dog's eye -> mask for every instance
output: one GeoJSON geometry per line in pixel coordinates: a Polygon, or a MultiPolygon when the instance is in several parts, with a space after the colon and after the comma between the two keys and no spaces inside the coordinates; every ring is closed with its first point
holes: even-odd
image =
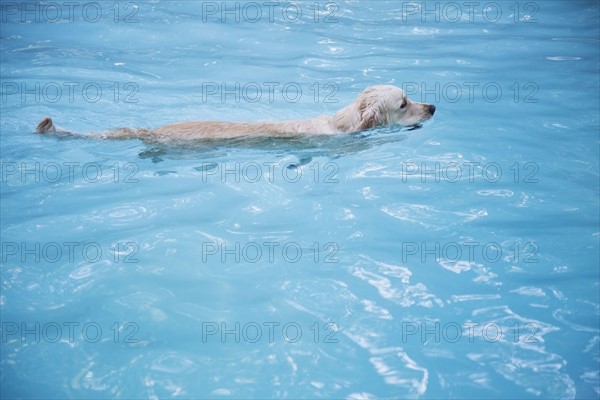
{"type": "Polygon", "coordinates": [[[407,102],[406,99],[404,99],[400,107],[402,109],[406,107],[407,106],[407,102]]]}

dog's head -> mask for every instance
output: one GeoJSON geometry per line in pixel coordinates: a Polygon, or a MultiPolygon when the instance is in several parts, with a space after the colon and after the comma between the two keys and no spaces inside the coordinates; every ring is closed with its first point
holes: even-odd
{"type": "Polygon", "coordinates": [[[379,85],[366,88],[351,104],[337,112],[334,116],[334,122],[339,129],[345,132],[355,132],[380,126],[384,126],[397,124],[405,126],[416,126],[432,117],[436,109],[434,105],[416,102],[409,100],[402,89],[389,85],[379,85]]]}

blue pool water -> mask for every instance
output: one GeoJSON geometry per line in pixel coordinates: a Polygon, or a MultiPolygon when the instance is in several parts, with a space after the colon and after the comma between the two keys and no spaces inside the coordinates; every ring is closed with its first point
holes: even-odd
{"type": "Polygon", "coordinates": [[[295,398],[596,398],[600,397],[599,262],[599,9],[597,1],[437,2],[338,2],[257,3],[173,1],[115,2],[3,2],[1,32],[1,344],[1,398],[295,398]],[[374,83],[402,86],[412,99],[437,105],[435,117],[420,129],[380,128],[356,135],[278,140],[151,144],[136,140],[107,141],[34,135],[33,130],[42,117],[50,114],[58,125],[83,134],[119,127],[155,127],[172,122],[197,119],[243,121],[306,118],[334,112],[374,83]]]}

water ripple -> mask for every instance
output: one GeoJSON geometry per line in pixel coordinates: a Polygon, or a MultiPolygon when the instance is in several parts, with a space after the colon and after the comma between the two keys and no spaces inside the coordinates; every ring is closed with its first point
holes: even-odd
{"type": "Polygon", "coordinates": [[[440,210],[432,206],[423,204],[399,204],[381,207],[381,211],[397,219],[418,225],[426,229],[437,230],[445,229],[454,224],[468,222],[487,216],[488,214],[485,209],[471,209],[468,211],[450,211],[440,210]],[[457,215],[460,219],[456,220],[457,215]]]}
{"type": "Polygon", "coordinates": [[[479,283],[479,282],[498,286],[502,284],[499,282],[495,282],[494,280],[497,276],[497,274],[491,271],[491,268],[485,266],[485,265],[471,261],[463,260],[453,261],[441,259],[437,263],[445,269],[458,274],[469,271],[472,271],[475,275],[472,281],[479,283]]]}
{"type": "Polygon", "coordinates": [[[161,356],[154,360],[150,366],[150,370],[173,374],[192,373],[196,368],[195,363],[189,358],[171,351],[170,353],[161,356]]]}
{"type": "Polygon", "coordinates": [[[410,284],[410,278],[412,274],[408,268],[401,266],[371,260],[368,264],[363,261],[353,268],[353,274],[354,276],[363,280],[375,287],[382,298],[393,301],[403,307],[409,307],[415,304],[425,307],[430,308],[435,305],[442,306],[443,302],[427,290],[427,286],[421,283],[410,284]]]}
{"type": "Polygon", "coordinates": [[[565,369],[566,361],[560,355],[550,352],[545,346],[545,336],[560,329],[555,326],[538,320],[523,317],[515,313],[507,306],[501,306],[477,309],[472,312],[472,316],[477,320],[477,324],[468,329],[474,329],[469,333],[474,337],[485,343],[487,351],[479,353],[471,352],[466,356],[471,360],[489,365],[507,380],[525,389],[528,393],[545,398],[575,398],[575,385],[565,369]],[[494,327],[495,334],[490,335],[489,329],[490,325],[494,327]],[[532,374],[536,375],[538,379],[531,379],[532,374]],[[493,346],[493,351],[489,351],[489,346],[493,346]]]}
{"type": "Polygon", "coordinates": [[[573,61],[582,60],[582,58],[581,57],[569,56],[547,56],[546,59],[552,61],[573,61]]]}
{"type": "Polygon", "coordinates": [[[156,215],[156,210],[153,208],[148,206],[134,205],[123,205],[121,206],[117,206],[107,210],[93,210],[90,215],[84,218],[84,219],[96,224],[109,224],[115,226],[127,226],[134,222],[138,222],[144,220],[152,218],[156,215]]]}

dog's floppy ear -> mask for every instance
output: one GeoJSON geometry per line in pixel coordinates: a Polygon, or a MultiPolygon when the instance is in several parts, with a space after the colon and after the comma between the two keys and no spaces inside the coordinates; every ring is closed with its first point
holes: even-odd
{"type": "Polygon", "coordinates": [[[382,118],[379,101],[374,88],[371,87],[366,89],[350,104],[337,112],[333,118],[335,124],[337,128],[344,132],[355,132],[375,127],[381,123],[382,118]]]}
{"type": "Polygon", "coordinates": [[[359,107],[360,118],[359,129],[362,130],[373,128],[380,124],[381,118],[380,108],[377,102],[377,99],[372,96],[367,96],[363,94],[359,100],[359,107]]]}

